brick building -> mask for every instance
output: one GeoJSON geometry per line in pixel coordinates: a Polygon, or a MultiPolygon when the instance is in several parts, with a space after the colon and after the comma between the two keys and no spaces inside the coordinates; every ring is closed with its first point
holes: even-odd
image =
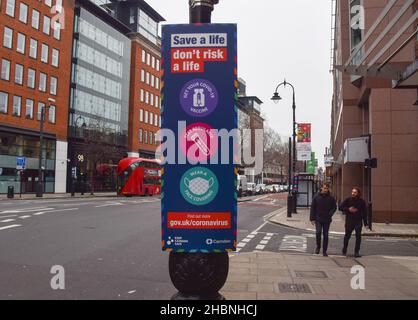
{"type": "Polygon", "coordinates": [[[42,155],[43,177],[46,192],[65,192],[65,181],[67,161],[67,131],[70,76],[71,50],[73,22],[74,0],[46,0],[42,1],[12,0],[1,0],[0,5],[0,62],[1,68],[0,91],[0,193],[5,193],[8,186],[14,186],[16,193],[22,188],[22,192],[35,192],[38,176],[39,138],[41,110],[45,110],[45,138],[42,155]],[[16,169],[16,157],[26,157],[26,167],[21,177],[16,169]]]}
{"type": "Polygon", "coordinates": [[[363,196],[373,203],[373,220],[377,222],[418,222],[418,109],[416,105],[418,81],[417,74],[417,1],[386,1],[334,0],[335,21],[332,64],[337,67],[333,70],[334,78],[334,90],[332,110],[331,146],[334,165],[326,170],[333,180],[333,191],[339,201],[350,195],[353,186],[360,186],[363,190],[363,196]],[[365,168],[364,158],[377,158],[378,168],[370,170],[365,168]]]}

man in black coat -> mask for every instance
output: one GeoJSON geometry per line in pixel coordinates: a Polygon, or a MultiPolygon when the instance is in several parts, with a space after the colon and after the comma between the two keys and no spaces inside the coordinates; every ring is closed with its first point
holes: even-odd
{"type": "Polygon", "coordinates": [[[343,201],[343,203],[339,206],[339,210],[343,212],[346,217],[345,225],[345,229],[344,246],[342,251],[343,255],[346,255],[349,242],[353,231],[355,230],[356,239],[355,250],[355,257],[360,257],[361,236],[363,223],[367,228],[367,209],[365,201],[361,197],[361,192],[359,188],[355,187],[352,191],[352,196],[343,201]]]}
{"type": "Polygon", "coordinates": [[[329,233],[330,225],[332,221],[332,217],[336,211],[337,207],[335,199],[330,195],[329,188],[328,184],[324,183],[321,188],[321,192],[313,198],[310,211],[310,220],[312,224],[316,226],[316,238],[317,246],[315,252],[317,254],[319,254],[321,246],[321,238],[322,232],[324,237],[323,242],[323,256],[328,256],[327,253],[329,238],[329,233]]]}

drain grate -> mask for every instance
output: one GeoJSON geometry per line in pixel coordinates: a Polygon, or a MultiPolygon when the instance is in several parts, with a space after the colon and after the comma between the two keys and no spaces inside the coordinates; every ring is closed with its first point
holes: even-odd
{"type": "Polygon", "coordinates": [[[279,283],[278,285],[281,293],[312,293],[312,292],[308,284],[299,284],[283,283],[279,283]]]}
{"type": "Polygon", "coordinates": [[[308,278],[323,279],[327,279],[328,277],[326,273],[322,271],[295,271],[295,273],[296,277],[301,278],[308,278]]]}

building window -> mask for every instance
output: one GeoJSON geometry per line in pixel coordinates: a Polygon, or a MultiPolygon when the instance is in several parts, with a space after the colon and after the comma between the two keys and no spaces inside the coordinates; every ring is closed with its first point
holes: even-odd
{"type": "Polygon", "coordinates": [[[26,36],[24,34],[18,33],[17,42],[17,46],[16,51],[23,54],[25,53],[25,44],[26,36]]]}
{"type": "Polygon", "coordinates": [[[150,62],[151,56],[148,52],[147,55],[147,65],[148,65],[152,64],[150,62]]]}
{"type": "Polygon", "coordinates": [[[15,7],[15,0],[7,0],[6,3],[6,14],[12,17],[14,17],[15,7]]]}
{"type": "Polygon", "coordinates": [[[46,92],[47,76],[45,73],[40,72],[39,85],[39,91],[44,92],[46,92]]]}
{"type": "Polygon", "coordinates": [[[155,107],[158,108],[159,106],[159,97],[157,96],[155,96],[155,107]]]}
{"type": "Polygon", "coordinates": [[[160,61],[158,58],[156,61],[156,67],[157,71],[160,71],[160,61]]]}
{"type": "Polygon", "coordinates": [[[48,45],[47,45],[43,43],[41,47],[41,61],[45,63],[48,63],[48,59],[49,49],[48,45]]]}
{"type": "Polygon", "coordinates": [[[24,67],[22,65],[18,64],[16,64],[15,67],[15,83],[21,85],[23,85],[23,79],[24,67]]]}
{"type": "Polygon", "coordinates": [[[45,104],[42,102],[38,102],[37,120],[40,121],[45,108],[45,104]]]}
{"type": "Polygon", "coordinates": [[[146,75],[146,84],[149,85],[150,83],[150,73],[147,72],[146,75]]]}
{"type": "Polygon", "coordinates": [[[153,144],[153,133],[151,132],[149,132],[149,144],[153,144]]]}
{"type": "Polygon", "coordinates": [[[154,87],[155,85],[155,76],[153,75],[151,75],[151,87],[154,87]]]}
{"type": "Polygon", "coordinates": [[[58,50],[53,48],[52,51],[52,66],[57,67],[59,66],[59,52],[58,50]]]}
{"type": "Polygon", "coordinates": [[[147,144],[148,144],[148,131],[145,130],[145,136],[144,143],[147,144]]]}
{"type": "Polygon", "coordinates": [[[8,112],[8,94],[4,92],[0,92],[0,113],[4,113],[7,114],[8,112]]]}
{"type": "Polygon", "coordinates": [[[1,79],[4,80],[9,81],[10,79],[10,61],[5,59],[2,59],[1,72],[1,79]]]}
{"type": "Polygon", "coordinates": [[[145,93],[145,103],[148,104],[149,104],[149,93],[147,90],[145,93]]]}
{"type": "Polygon", "coordinates": [[[20,117],[21,113],[21,97],[19,96],[13,96],[13,116],[20,117]]]}
{"type": "Polygon", "coordinates": [[[25,118],[29,119],[33,119],[33,115],[34,101],[30,99],[26,99],[26,103],[25,118]]]}
{"type": "Polygon", "coordinates": [[[159,90],[160,88],[160,82],[158,77],[155,78],[156,83],[155,87],[157,87],[155,88],[159,90]]]}
{"type": "Polygon", "coordinates": [[[139,129],[139,142],[142,143],[143,141],[143,130],[141,129],[139,129]]]}
{"type": "Polygon", "coordinates": [[[45,4],[50,7],[52,7],[52,0],[45,0],[45,4]]]}
{"type": "Polygon", "coordinates": [[[40,14],[37,10],[33,9],[32,12],[32,27],[38,30],[39,30],[40,14]]]}
{"type": "Polygon", "coordinates": [[[24,3],[20,3],[19,18],[20,21],[26,24],[27,23],[28,11],[28,6],[25,4],[24,3]]]}
{"type": "Polygon", "coordinates": [[[30,41],[30,47],[29,56],[32,58],[36,59],[37,57],[37,47],[38,43],[37,40],[31,38],[30,41]]]}
{"type": "Polygon", "coordinates": [[[156,114],[154,114],[154,125],[158,127],[158,115],[156,114]]]}
{"type": "Polygon", "coordinates": [[[140,101],[143,102],[144,102],[144,91],[142,88],[140,91],[140,101]]]}
{"type": "Polygon", "coordinates": [[[50,106],[48,109],[48,119],[49,123],[55,124],[56,120],[56,107],[54,106],[50,106]]]}
{"type": "Polygon", "coordinates": [[[140,109],[140,115],[139,119],[140,117],[140,122],[143,122],[144,121],[143,116],[144,118],[144,110],[142,109],[140,109]]]}
{"type": "Polygon", "coordinates": [[[43,33],[46,33],[44,34],[50,35],[51,23],[51,19],[47,16],[43,16],[43,33]]]}
{"type": "Polygon", "coordinates": [[[12,49],[13,37],[13,30],[7,27],[4,28],[3,46],[7,48],[12,49]]]}
{"type": "Polygon", "coordinates": [[[61,28],[61,26],[59,22],[54,22],[53,27],[53,36],[56,40],[60,40],[61,28]]]}
{"type": "MultiPolygon", "coordinates": [[[[158,31],[158,23],[148,16],[144,11],[140,10],[138,10],[139,20],[138,26],[138,30],[137,31],[149,40],[154,43],[157,43],[158,31]]],[[[147,64],[150,65],[150,63],[147,64]]]]}
{"type": "Polygon", "coordinates": [[[51,75],[50,80],[50,94],[55,95],[57,94],[57,91],[58,81],[56,77],[52,77],[51,75]]]}
{"type": "Polygon", "coordinates": [[[152,68],[155,69],[155,58],[156,57],[152,56],[152,61],[151,65],[152,63],[152,68]]]}
{"type": "Polygon", "coordinates": [[[151,111],[150,113],[150,117],[149,119],[150,121],[149,120],[150,123],[148,124],[153,125],[154,119],[154,115],[151,111]]]}
{"type": "Polygon", "coordinates": [[[32,69],[29,68],[28,71],[28,76],[27,85],[28,87],[33,89],[35,88],[36,78],[36,71],[32,69]]]}
{"type": "Polygon", "coordinates": [[[144,50],[142,50],[142,62],[145,63],[146,63],[146,51],[144,50]]]}
{"type": "Polygon", "coordinates": [[[148,124],[148,120],[149,112],[147,111],[145,111],[145,123],[148,124]]]}
{"type": "Polygon", "coordinates": [[[145,71],[143,68],[141,71],[141,82],[145,82],[145,71]]]}

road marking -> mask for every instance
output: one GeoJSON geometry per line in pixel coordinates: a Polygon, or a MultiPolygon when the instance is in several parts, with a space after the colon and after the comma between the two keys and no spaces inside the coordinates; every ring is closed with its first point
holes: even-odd
{"type": "Polygon", "coordinates": [[[264,196],[257,198],[251,201],[256,202],[258,201],[266,198],[270,196],[271,195],[267,195],[265,196],[264,196]]]}
{"type": "Polygon", "coordinates": [[[18,218],[22,219],[26,219],[32,217],[29,215],[24,215],[26,216],[21,216],[18,218]]]}
{"type": "Polygon", "coordinates": [[[122,206],[123,204],[119,202],[115,202],[113,203],[108,203],[103,205],[97,206],[94,207],[98,208],[113,206],[122,206]]]}
{"type": "Polygon", "coordinates": [[[22,226],[17,224],[15,225],[11,225],[3,227],[0,227],[0,231],[13,228],[19,227],[22,226]]]}
{"type": "Polygon", "coordinates": [[[307,237],[301,236],[296,236],[286,235],[283,239],[279,248],[280,251],[293,251],[297,252],[306,253],[307,251],[307,237]]]}
{"type": "Polygon", "coordinates": [[[263,245],[267,245],[269,241],[267,240],[263,240],[259,242],[261,243],[259,244],[263,245]]]}
{"type": "Polygon", "coordinates": [[[1,216],[2,219],[10,218],[17,217],[17,215],[10,215],[6,216],[1,216]]]}
{"type": "Polygon", "coordinates": [[[30,212],[41,211],[53,210],[55,208],[43,207],[39,207],[37,208],[30,208],[15,210],[8,210],[0,212],[0,214],[11,213],[26,213],[30,212]]]}
{"type": "Polygon", "coordinates": [[[46,212],[42,211],[37,213],[34,213],[33,216],[38,216],[42,215],[46,213],[58,212],[71,211],[79,210],[79,208],[68,208],[66,209],[61,209],[51,210],[46,212]]]}
{"type": "Polygon", "coordinates": [[[247,243],[251,241],[253,239],[246,238],[241,241],[247,243]]]}
{"type": "Polygon", "coordinates": [[[246,243],[241,242],[239,243],[238,243],[237,247],[240,248],[244,248],[246,245],[246,243]]]}
{"type": "Polygon", "coordinates": [[[15,219],[5,219],[7,220],[0,221],[0,223],[7,223],[15,221],[15,219]]]}
{"type": "Polygon", "coordinates": [[[36,212],[38,213],[34,213],[33,216],[39,216],[45,214],[45,212],[36,212]]]}
{"type": "Polygon", "coordinates": [[[265,246],[266,245],[257,245],[256,248],[256,250],[264,250],[265,246]]]}

